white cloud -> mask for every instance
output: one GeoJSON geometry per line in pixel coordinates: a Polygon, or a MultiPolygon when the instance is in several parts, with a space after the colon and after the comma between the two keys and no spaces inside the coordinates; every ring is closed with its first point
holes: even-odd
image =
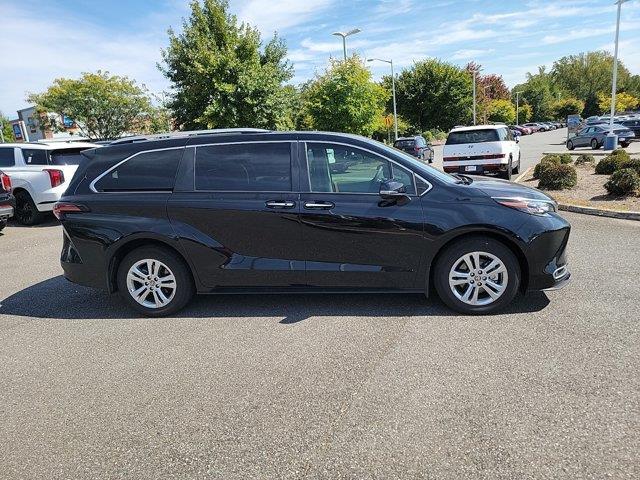
{"type": "Polygon", "coordinates": [[[307,22],[320,12],[328,8],[334,2],[332,0],[248,0],[239,8],[238,15],[239,19],[257,27],[264,35],[269,35],[276,31],[281,32],[286,29],[307,22]]]}
{"type": "Polygon", "coordinates": [[[480,57],[485,56],[495,51],[494,49],[463,49],[455,52],[450,58],[453,60],[464,60],[469,59],[469,60],[480,57]]]}

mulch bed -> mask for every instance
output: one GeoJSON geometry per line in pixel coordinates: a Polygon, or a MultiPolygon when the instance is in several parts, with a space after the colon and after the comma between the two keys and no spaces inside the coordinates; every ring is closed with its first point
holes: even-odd
{"type": "MultiPolygon", "coordinates": [[[[586,164],[576,166],[578,180],[576,187],[567,190],[545,191],[548,194],[561,203],[567,203],[575,205],[604,209],[626,211],[640,212],[640,197],[630,196],[619,197],[609,194],[603,185],[609,180],[609,175],[596,175],[594,172],[594,165],[586,164]]],[[[538,180],[533,178],[533,168],[527,175],[527,176],[520,181],[521,184],[537,188],[538,180]]]]}

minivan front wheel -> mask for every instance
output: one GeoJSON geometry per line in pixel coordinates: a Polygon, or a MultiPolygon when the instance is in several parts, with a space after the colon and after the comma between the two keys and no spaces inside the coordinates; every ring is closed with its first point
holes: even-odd
{"type": "Polygon", "coordinates": [[[122,261],[118,269],[117,277],[118,289],[124,299],[131,307],[147,316],[159,317],[168,315],[176,312],[183,308],[190,300],[194,293],[194,288],[192,278],[185,264],[178,256],[167,249],[159,247],[141,247],[129,253],[122,261]]]}
{"type": "Polygon", "coordinates": [[[435,288],[442,301],[452,309],[467,314],[485,314],[492,313],[508,305],[516,295],[520,284],[520,269],[517,259],[511,250],[500,242],[488,237],[474,237],[454,243],[441,254],[435,266],[434,277],[435,288]]]}

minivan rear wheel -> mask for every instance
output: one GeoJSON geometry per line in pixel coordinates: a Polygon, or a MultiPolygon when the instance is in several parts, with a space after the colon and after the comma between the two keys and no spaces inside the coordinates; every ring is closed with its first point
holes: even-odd
{"type": "Polygon", "coordinates": [[[449,307],[464,314],[487,314],[496,312],[509,304],[518,292],[521,275],[518,260],[510,249],[500,242],[491,238],[478,236],[458,241],[446,249],[438,258],[434,272],[434,285],[441,300],[449,307]]]}
{"type": "Polygon", "coordinates": [[[193,297],[194,289],[192,277],[186,265],[176,254],[165,248],[151,246],[138,248],[129,253],[122,261],[119,266],[117,276],[118,290],[125,301],[133,308],[146,316],[157,317],[169,315],[182,309],[193,297]]]}

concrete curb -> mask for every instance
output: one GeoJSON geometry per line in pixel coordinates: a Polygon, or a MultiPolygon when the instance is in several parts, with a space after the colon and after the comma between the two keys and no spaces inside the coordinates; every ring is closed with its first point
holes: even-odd
{"type": "MultiPolygon", "coordinates": [[[[613,218],[640,221],[640,212],[614,210],[594,208],[564,203],[558,203],[558,209],[562,211],[568,211],[574,213],[613,218]]],[[[514,182],[518,183],[527,176],[530,171],[534,166],[530,167],[523,173],[516,178],[514,182]]]]}
{"type": "Polygon", "coordinates": [[[560,203],[558,206],[559,210],[596,216],[630,220],[640,221],[640,212],[611,210],[580,206],[560,203]]]}

